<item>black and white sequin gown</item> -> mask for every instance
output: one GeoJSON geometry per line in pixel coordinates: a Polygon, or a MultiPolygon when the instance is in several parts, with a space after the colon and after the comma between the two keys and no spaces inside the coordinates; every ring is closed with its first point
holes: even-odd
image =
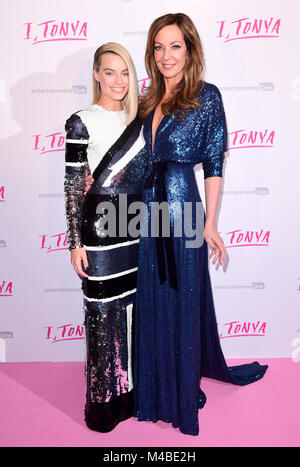
{"type": "MultiPolygon", "coordinates": [[[[85,368],[86,390],[85,420],[88,427],[96,431],[105,432],[111,431],[118,423],[132,416],[133,410],[133,378],[132,371],[134,307],[136,291],[139,237],[129,235],[123,217],[130,203],[141,200],[141,187],[147,162],[140,122],[137,118],[126,127],[125,121],[127,116],[125,111],[110,111],[94,103],[88,109],[79,111],[70,116],[65,125],[66,135],[66,160],[65,183],[67,230],[69,249],[84,247],[87,253],[88,267],[86,271],[89,277],[82,280],[82,284],[85,318],[85,341],[86,359],[85,368]],[[115,213],[116,233],[107,235],[108,223],[108,213],[115,213]],[[84,198],[85,173],[92,173],[94,182],[84,198]]],[[[128,215],[127,222],[135,215],[128,215]]]]}

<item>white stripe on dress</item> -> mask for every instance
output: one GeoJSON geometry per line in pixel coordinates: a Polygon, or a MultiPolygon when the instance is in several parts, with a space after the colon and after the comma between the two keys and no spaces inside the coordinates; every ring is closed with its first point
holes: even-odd
{"type": "Polygon", "coordinates": [[[65,142],[68,143],[83,144],[88,144],[89,141],[87,140],[82,140],[70,139],[66,139],[65,142]]]}
{"type": "Polygon", "coordinates": [[[126,308],[127,314],[127,337],[128,357],[128,369],[127,373],[128,379],[128,393],[133,388],[132,367],[131,368],[132,362],[131,356],[132,344],[132,316],[133,304],[129,304],[126,308]]]}
{"type": "Polygon", "coordinates": [[[145,145],[145,141],[143,137],[143,128],[142,128],[139,136],[135,142],[132,146],[121,159],[114,164],[111,168],[111,172],[103,184],[103,187],[107,187],[110,186],[113,177],[123,169],[139,152],[145,145]]]}
{"type": "Polygon", "coordinates": [[[65,165],[68,166],[75,167],[79,167],[85,165],[84,161],[83,163],[79,162],[66,162],[65,165]]]}
{"type": "Polygon", "coordinates": [[[89,275],[88,280],[107,280],[112,279],[118,277],[120,277],[124,275],[129,274],[133,272],[138,270],[138,268],[136,267],[134,268],[117,273],[115,273],[110,275],[102,276],[90,276],[89,275]]]}
{"type": "Polygon", "coordinates": [[[89,251],[99,251],[108,250],[116,248],[118,248],[134,244],[140,242],[140,239],[136,239],[136,240],[129,241],[115,244],[104,246],[88,246],[84,245],[84,248],[89,251]]]}
{"type": "Polygon", "coordinates": [[[136,292],[136,288],[135,288],[131,290],[123,293],[119,295],[107,298],[101,299],[97,299],[86,297],[84,294],[83,296],[87,301],[94,302],[103,302],[103,303],[112,301],[119,298],[122,298],[136,292]]]}

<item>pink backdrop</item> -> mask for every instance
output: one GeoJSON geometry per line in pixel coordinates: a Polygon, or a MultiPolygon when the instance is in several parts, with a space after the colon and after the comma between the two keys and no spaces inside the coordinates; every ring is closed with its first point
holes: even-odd
{"type": "MultiPolygon", "coordinates": [[[[121,42],[133,56],[142,92],[147,78],[144,67],[144,55],[147,31],[152,21],[162,14],[181,11],[189,15],[195,23],[202,39],[206,58],[206,80],[217,85],[222,93],[227,117],[229,136],[229,150],[226,156],[223,191],[218,226],[228,250],[229,261],[225,269],[210,267],[217,317],[222,345],[226,357],[290,357],[295,361],[300,361],[300,333],[299,310],[300,284],[299,251],[300,225],[298,211],[300,192],[299,116],[300,96],[299,34],[298,21],[300,6],[296,0],[284,2],[271,0],[246,2],[211,0],[209,4],[198,1],[170,1],[112,0],[108,3],[94,0],[85,3],[75,0],[43,2],[31,0],[20,2],[13,0],[2,6],[0,98],[1,112],[0,231],[0,361],[80,361],[84,359],[83,318],[80,282],[70,264],[65,235],[66,228],[63,195],[65,120],[74,112],[91,104],[92,57],[97,47],[108,41],[121,42]]],[[[197,178],[202,198],[204,191],[202,167],[197,167],[197,178]]]]}

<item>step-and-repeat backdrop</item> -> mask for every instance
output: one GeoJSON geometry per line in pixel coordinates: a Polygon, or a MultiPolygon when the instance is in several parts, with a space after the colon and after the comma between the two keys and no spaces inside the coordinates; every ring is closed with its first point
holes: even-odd
{"type": "MultiPolygon", "coordinates": [[[[113,41],[123,44],[132,55],[135,62],[141,93],[148,82],[144,67],[144,54],[148,28],[155,18],[169,12],[183,12],[189,15],[197,26],[204,48],[206,60],[206,80],[218,86],[222,94],[227,117],[229,137],[229,148],[226,158],[218,224],[218,228],[227,247],[228,261],[225,268],[210,265],[210,269],[220,338],[225,356],[229,358],[290,357],[296,362],[300,360],[300,273],[299,254],[300,224],[299,218],[300,176],[299,111],[300,107],[299,24],[300,5],[297,0],[210,1],[192,0],[130,0],[90,1],[72,0],[44,2],[32,0],[22,2],[12,0],[1,5],[1,45],[0,100],[1,112],[0,233],[0,361],[82,361],[84,357],[84,335],[81,284],[70,263],[70,254],[67,248],[63,185],[64,169],[65,121],[73,112],[90,106],[92,95],[92,63],[94,51],[103,43],[113,41]]],[[[200,193],[204,197],[203,170],[198,166],[196,172],[200,193]]]]}

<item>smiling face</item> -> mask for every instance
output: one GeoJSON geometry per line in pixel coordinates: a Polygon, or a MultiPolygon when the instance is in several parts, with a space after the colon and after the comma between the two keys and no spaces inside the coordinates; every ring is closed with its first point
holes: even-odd
{"type": "Polygon", "coordinates": [[[176,83],[180,81],[182,77],[187,54],[187,48],[185,42],[183,33],[177,24],[173,24],[164,27],[159,31],[155,37],[154,46],[154,59],[159,70],[161,72],[165,79],[174,81],[176,83]]]}
{"type": "Polygon", "coordinates": [[[122,108],[122,101],[128,92],[129,88],[129,74],[126,63],[119,55],[111,53],[104,53],[101,58],[101,64],[98,71],[94,70],[94,78],[100,83],[101,95],[98,104],[104,107],[114,110],[118,110],[122,108]]]}

